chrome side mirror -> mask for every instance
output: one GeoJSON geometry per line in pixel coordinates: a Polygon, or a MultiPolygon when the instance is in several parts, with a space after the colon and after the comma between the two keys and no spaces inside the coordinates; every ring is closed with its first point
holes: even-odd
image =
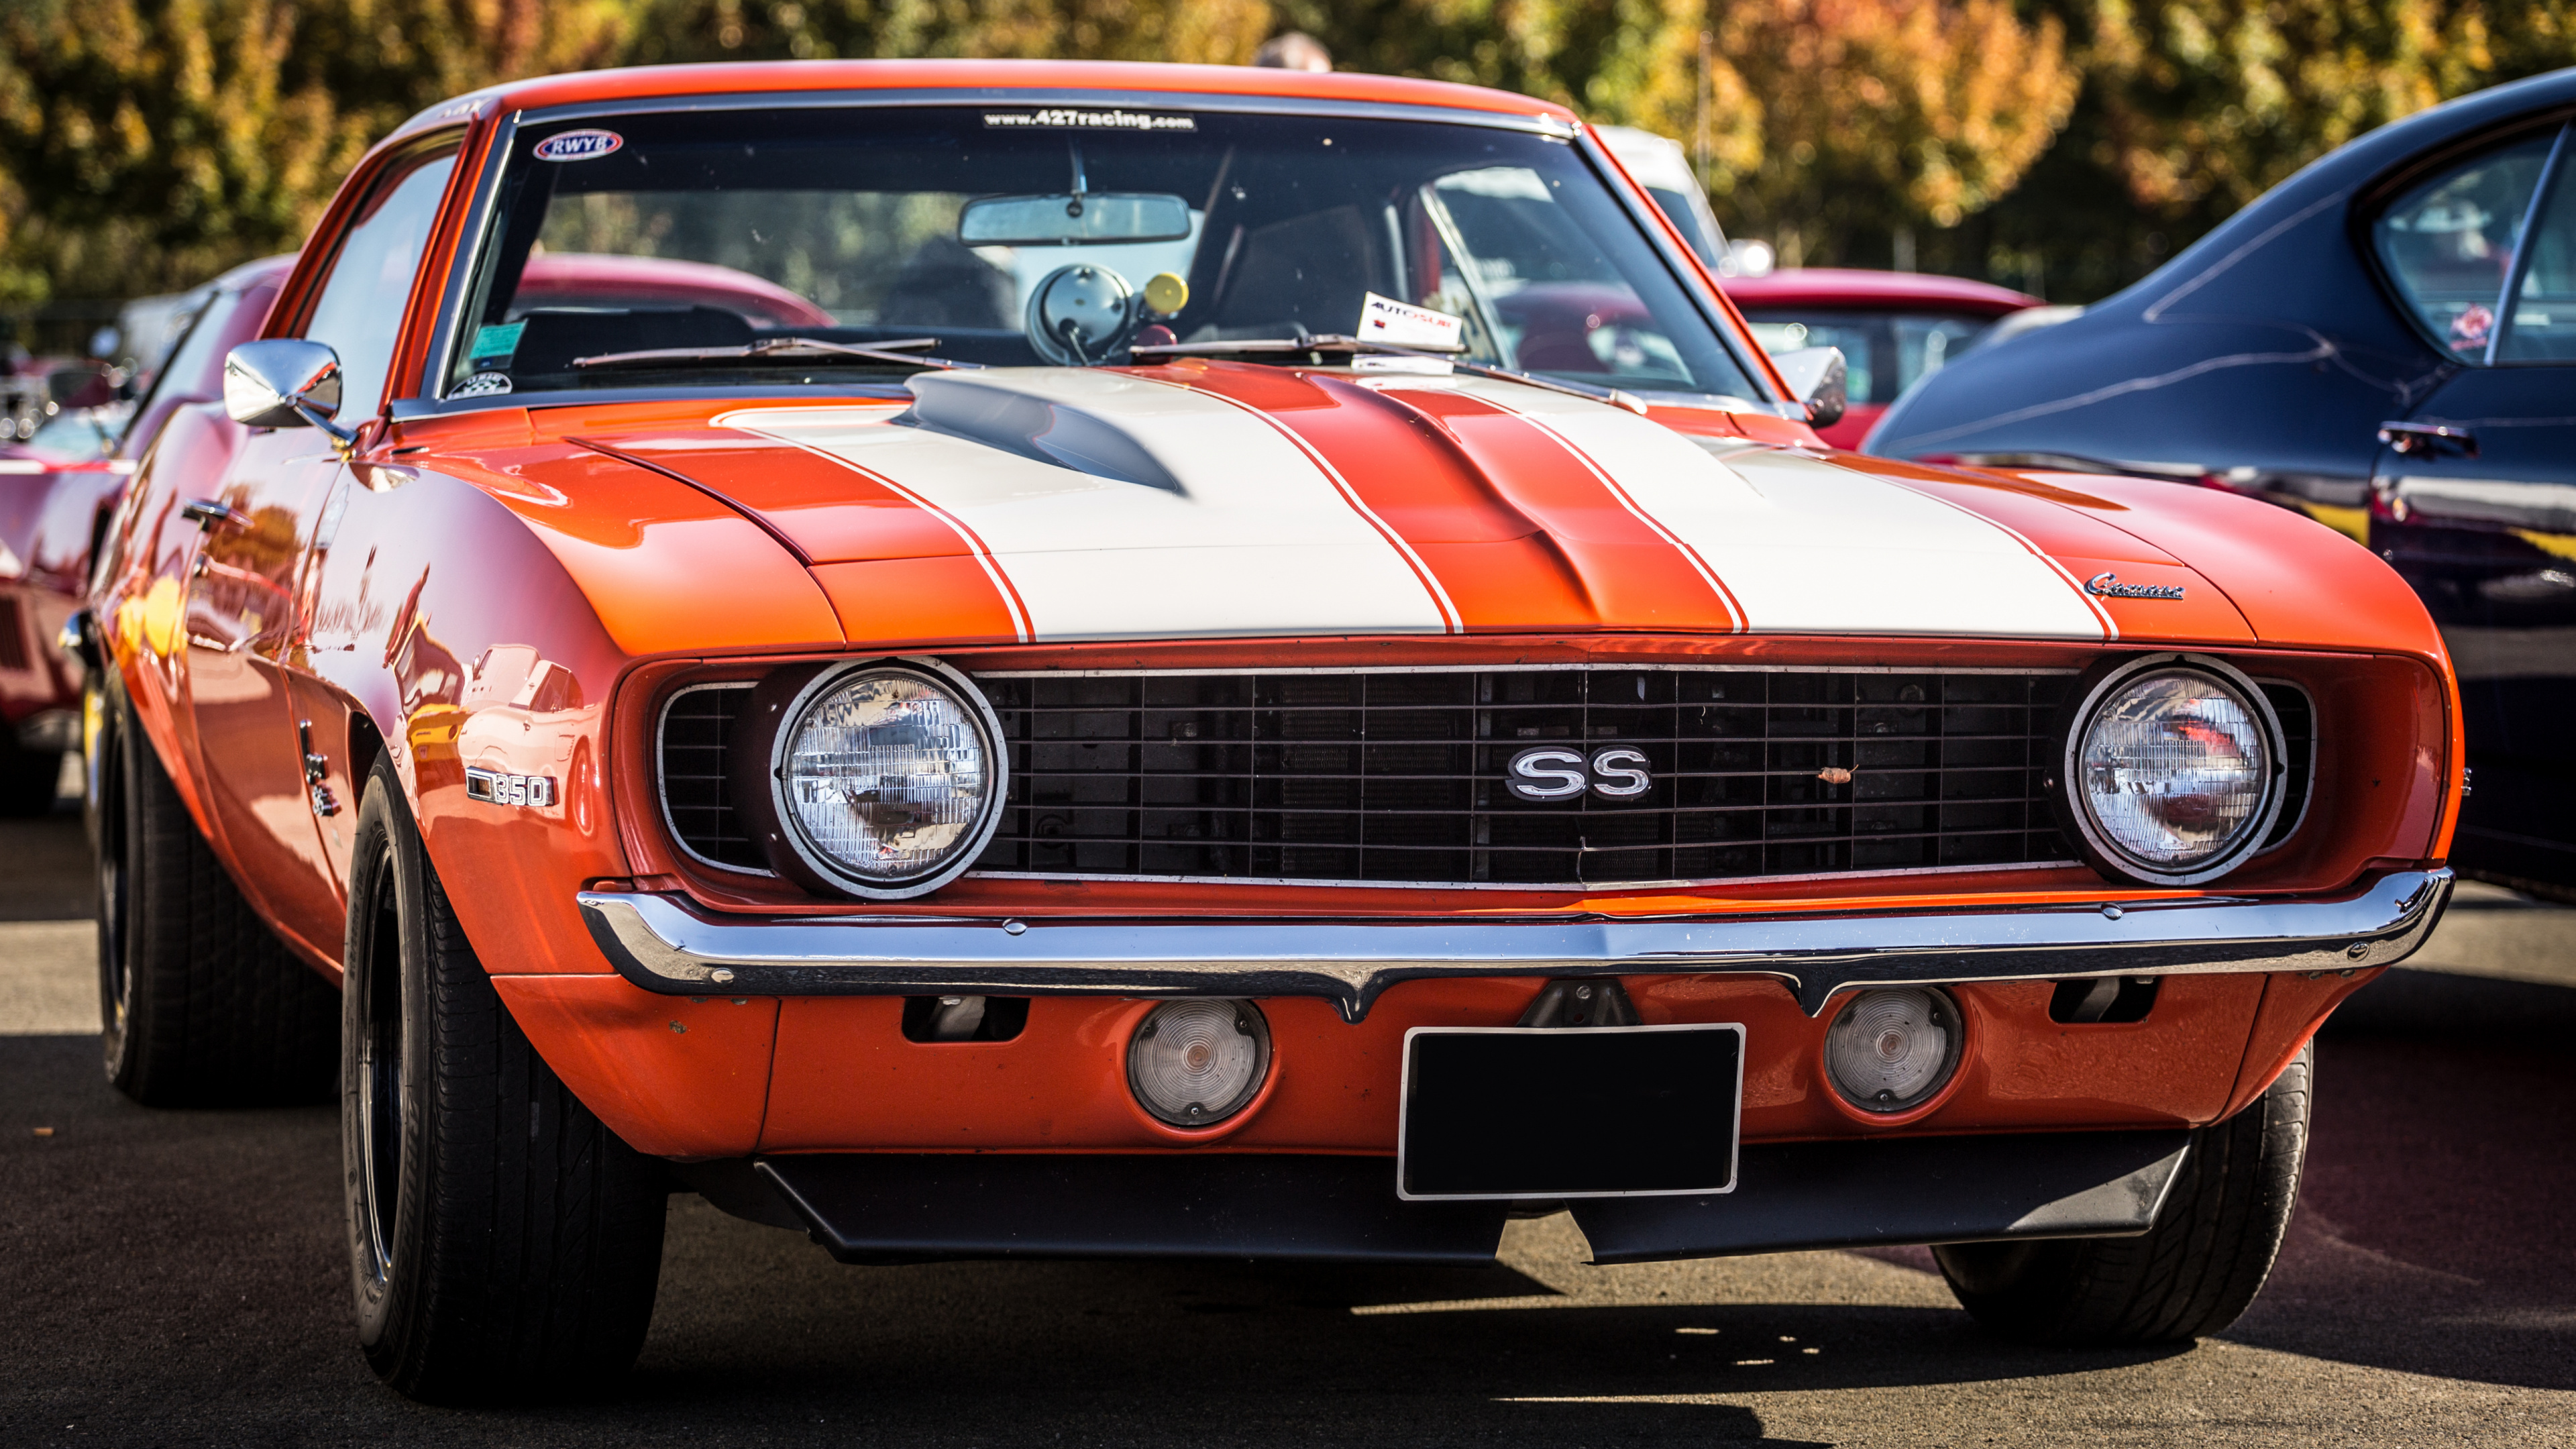
{"type": "Polygon", "coordinates": [[[354,433],[333,423],[342,399],[342,375],[336,352],[328,345],[310,340],[279,338],[244,343],[232,349],[225,359],[223,381],[226,410],[234,422],[253,427],[319,427],[342,445],[354,440],[354,433]]]}
{"type": "Polygon", "coordinates": [[[1796,349],[1775,354],[1772,359],[1798,402],[1805,408],[1807,421],[1816,428],[1829,426],[1843,417],[1848,407],[1847,362],[1839,347],[1822,346],[1796,349]]]}

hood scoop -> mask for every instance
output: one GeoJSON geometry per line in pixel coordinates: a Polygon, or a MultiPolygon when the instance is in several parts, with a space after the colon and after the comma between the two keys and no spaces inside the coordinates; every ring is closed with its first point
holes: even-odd
{"type": "Polygon", "coordinates": [[[1018,388],[1005,381],[992,381],[945,373],[931,373],[908,380],[916,402],[905,416],[896,420],[1040,462],[1187,498],[1188,490],[1142,441],[1116,420],[1056,398],[1018,388]]]}

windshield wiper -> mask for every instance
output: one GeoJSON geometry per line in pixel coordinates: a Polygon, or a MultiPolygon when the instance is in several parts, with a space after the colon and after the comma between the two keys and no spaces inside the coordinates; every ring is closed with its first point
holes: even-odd
{"type": "Polygon", "coordinates": [[[1563,381],[1522,371],[1469,361],[1440,350],[1416,348],[1344,335],[1320,334],[1301,339],[1240,339],[1210,342],[1135,345],[1129,350],[1138,357],[1284,353],[1306,354],[1345,353],[1411,357],[1443,363],[1457,370],[1611,404],[1644,415],[1648,404],[1625,390],[1563,381]]]}
{"type": "Polygon", "coordinates": [[[858,345],[798,337],[764,339],[744,346],[653,349],[605,354],[573,359],[571,366],[577,369],[600,367],[739,360],[795,359],[842,356],[938,370],[970,370],[982,368],[982,364],[912,355],[911,350],[938,346],[937,338],[901,339],[858,345]]]}

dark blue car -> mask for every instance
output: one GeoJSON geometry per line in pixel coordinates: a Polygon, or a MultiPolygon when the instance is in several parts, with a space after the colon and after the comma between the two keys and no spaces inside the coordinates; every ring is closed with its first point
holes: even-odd
{"type": "Polygon", "coordinates": [[[2463,691],[2473,786],[2454,849],[2463,872],[2565,898],[2576,897],[2576,174],[2576,68],[2481,92],[2380,129],[2308,166],[2141,282],[2065,324],[1962,357],[1894,405],[1864,446],[1886,456],[2141,474],[2266,497],[2362,540],[2413,583],[2444,631],[2463,691]]]}

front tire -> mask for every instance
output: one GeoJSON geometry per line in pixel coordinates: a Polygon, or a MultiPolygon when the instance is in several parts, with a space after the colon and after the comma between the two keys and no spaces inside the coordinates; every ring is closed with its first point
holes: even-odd
{"type": "Polygon", "coordinates": [[[105,1074],[117,1091],[149,1107],[264,1105],[327,1101],[336,1065],[340,1004],[330,984],[296,958],[258,918],[198,829],[120,687],[110,684],[104,704],[97,800],[90,801],[98,885],[98,946],[105,1074]]]}
{"type": "Polygon", "coordinates": [[[1959,1301],[1984,1326],[2007,1336],[2054,1346],[2176,1344],[2225,1330],[2252,1304],[2278,1256],[2295,1204],[2307,1142],[2313,1071],[2312,1045],[2250,1106],[2231,1119],[2193,1132],[2183,1164],[2151,1231],[2139,1237],[1938,1245],[1933,1254],[1959,1301]]]}
{"type": "Polygon", "coordinates": [[[498,1402],[581,1393],[613,1381],[631,1368],[649,1325],[658,1282],[668,1185],[660,1165],[629,1148],[571,1095],[516,1027],[453,913],[388,764],[379,760],[357,820],[350,885],[341,1069],[346,1197],[359,1342],[377,1376],[408,1397],[438,1403],[498,1402]]]}

